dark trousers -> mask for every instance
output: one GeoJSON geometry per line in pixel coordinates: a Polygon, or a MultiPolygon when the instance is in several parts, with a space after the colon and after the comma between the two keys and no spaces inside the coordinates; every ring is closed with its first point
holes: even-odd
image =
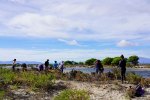
{"type": "Polygon", "coordinates": [[[122,84],[125,79],[126,81],[125,72],[126,74],[126,69],[121,69],[121,76],[122,84]]]}
{"type": "Polygon", "coordinates": [[[63,74],[63,68],[60,69],[63,74]]]}
{"type": "Polygon", "coordinates": [[[103,69],[100,69],[96,68],[96,73],[98,74],[101,73],[99,74],[103,73],[103,69]]]}
{"type": "Polygon", "coordinates": [[[13,65],[12,67],[12,71],[15,71],[15,66],[13,65]]]}

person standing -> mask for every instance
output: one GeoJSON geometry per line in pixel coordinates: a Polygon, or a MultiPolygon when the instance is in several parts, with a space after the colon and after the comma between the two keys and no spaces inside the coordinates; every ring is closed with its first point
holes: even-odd
{"type": "Polygon", "coordinates": [[[96,69],[96,73],[98,74],[99,73],[103,73],[104,69],[102,64],[100,60],[97,60],[95,65],[96,69]]]}
{"type": "Polygon", "coordinates": [[[15,71],[16,63],[16,59],[13,60],[12,70],[15,71]]]}
{"type": "Polygon", "coordinates": [[[48,71],[49,67],[49,60],[48,58],[46,62],[45,60],[45,70],[48,71]]]}
{"type": "Polygon", "coordinates": [[[125,79],[126,81],[125,73],[126,75],[126,60],[125,60],[123,55],[119,56],[121,57],[121,60],[119,62],[119,66],[121,69],[121,76],[122,84],[125,79]]]}
{"type": "Polygon", "coordinates": [[[57,61],[54,61],[54,66],[53,64],[54,69],[58,69],[58,65],[57,61]]]}
{"type": "Polygon", "coordinates": [[[62,63],[60,65],[60,69],[63,74],[64,65],[64,61],[62,61],[62,63]]]}

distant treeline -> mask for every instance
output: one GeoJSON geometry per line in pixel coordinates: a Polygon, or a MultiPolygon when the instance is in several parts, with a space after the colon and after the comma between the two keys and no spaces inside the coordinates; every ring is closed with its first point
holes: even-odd
{"type": "MultiPolygon", "coordinates": [[[[104,66],[106,65],[107,66],[118,66],[119,62],[121,59],[120,57],[116,57],[112,58],[111,57],[107,57],[105,58],[101,61],[104,66]]],[[[94,64],[97,59],[93,58],[89,58],[91,59],[87,59],[85,62],[81,62],[69,61],[65,61],[65,63],[63,64],[68,65],[84,65],[88,66],[86,65],[90,66],[94,65],[94,64]]],[[[127,62],[127,67],[131,67],[139,65],[139,61],[138,63],[139,57],[135,55],[132,56],[128,57],[130,58],[125,58],[127,62]]]]}
{"type": "MultiPolygon", "coordinates": [[[[71,67],[76,66],[82,66],[83,67],[90,66],[94,65],[94,64],[97,59],[93,58],[89,58],[91,59],[87,59],[85,62],[81,62],[71,61],[70,60],[64,61],[64,65],[67,67],[67,66],[71,67]]],[[[104,66],[118,66],[119,62],[121,59],[120,57],[112,57],[114,58],[110,57],[107,57],[102,60],[101,61],[104,66]]],[[[127,67],[133,67],[139,65],[139,60],[138,62],[139,58],[139,57],[135,55],[131,56],[129,58],[125,58],[127,63],[127,65],[126,63],[127,67]]],[[[12,66],[12,64],[0,64],[0,66],[12,66]]],[[[28,64],[29,67],[32,67],[38,65],[36,64],[28,64]]],[[[18,63],[17,66],[21,66],[22,65],[18,63]]],[[[53,66],[53,64],[50,64],[50,66],[53,66]]]]}

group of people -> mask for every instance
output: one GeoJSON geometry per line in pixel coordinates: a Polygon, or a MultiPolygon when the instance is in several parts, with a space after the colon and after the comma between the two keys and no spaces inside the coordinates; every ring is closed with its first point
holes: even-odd
{"type": "MultiPolygon", "coordinates": [[[[64,61],[62,61],[59,65],[56,60],[55,62],[54,60],[54,62],[53,66],[50,66],[49,61],[49,59],[47,59],[44,64],[40,64],[39,66],[39,70],[42,71],[45,69],[47,72],[47,70],[52,69],[58,69],[58,67],[63,74],[64,66],[64,61]],[[45,68],[44,67],[45,65],[45,68]]],[[[119,56],[121,57],[121,59],[118,66],[120,67],[121,71],[121,76],[122,84],[124,80],[126,80],[125,74],[126,72],[126,61],[123,55],[119,56]]],[[[104,69],[102,64],[100,60],[97,60],[95,63],[96,73],[99,74],[99,73],[103,73],[104,69]]],[[[12,70],[14,71],[16,66],[16,59],[14,59],[13,62],[12,70]]],[[[26,64],[22,64],[22,67],[25,68],[26,68],[26,64]]]]}
{"type": "Polygon", "coordinates": [[[40,64],[39,66],[39,70],[42,71],[44,70],[44,65],[45,67],[45,69],[46,71],[50,69],[60,69],[60,70],[63,74],[64,66],[64,61],[62,61],[59,65],[56,60],[55,62],[54,60],[54,62],[53,66],[50,66],[49,61],[49,59],[47,59],[44,64],[40,64]]]}
{"type": "MultiPolygon", "coordinates": [[[[120,59],[118,67],[119,66],[121,70],[121,78],[123,84],[124,80],[126,80],[125,73],[126,75],[126,61],[123,55],[119,56],[121,57],[121,61],[120,59]]],[[[103,73],[104,69],[102,64],[100,60],[96,60],[95,66],[96,70],[96,73],[98,74],[101,73],[99,74],[103,73]]]]}
{"type": "MultiPolygon", "coordinates": [[[[50,66],[49,61],[49,59],[47,59],[44,64],[41,64],[37,67],[39,67],[39,71],[44,71],[42,70],[48,71],[50,69],[60,69],[60,70],[63,74],[64,66],[64,61],[62,61],[59,65],[56,60],[55,62],[54,60],[54,62],[53,66],[50,66]]],[[[17,67],[16,60],[15,58],[13,61],[12,68],[12,70],[15,71],[16,65],[17,67]]],[[[21,66],[23,69],[23,70],[27,70],[27,66],[24,62],[21,66]]]]}

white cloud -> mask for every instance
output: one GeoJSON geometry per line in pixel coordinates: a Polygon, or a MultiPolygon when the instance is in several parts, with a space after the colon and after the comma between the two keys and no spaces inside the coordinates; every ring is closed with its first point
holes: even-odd
{"type": "MultiPolygon", "coordinates": [[[[149,16],[150,3],[146,0],[140,1],[142,0],[125,0],[127,1],[119,0],[93,0],[95,1],[88,0],[90,1],[84,0],[79,0],[73,1],[75,0],[67,1],[63,0],[59,1],[53,0],[45,0],[44,2],[40,0],[22,0],[24,1],[25,11],[18,13],[11,19],[6,19],[8,20],[4,23],[8,23],[7,30],[8,31],[6,35],[27,36],[47,38],[54,38],[58,39],[59,38],[73,40],[90,40],[95,41],[105,39],[112,39],[116,40],[125,39],[133,39],[144,38],[145,36],[144,32],[150,32],[150,28],[149,30],[150,25],[149,16]],[[37,8],[37,12],[32,10],[37,8]],[[90,30],[91,31],[86,31],[86,30],[90,30]],[[30,11],[29,9],[25,8],[30,8],[30,11]]],[[[1,33],[0,31],[0,35],[5,35],[1,33]]],[[[147,36],[150,36],[150,34],[147,34],[147,36]]],[[[15,1],[20,1],[18,0],[12,0],[15,1]]],[[[18,9],[19,11],[19,6],[18,9]]]]}
{"type": "Polygon", "coordinates": [[[70,41],[62,39],[58,39],[58,41],[63,42],[69,45],[71,45],[80,46],[80,45],[76,40],[72,40],[70,41]]]}
{"type": "Polygon", "coordinates": [[[26,0],[8,0],[15,3],[26,3],[26,0]]]}
{"type": "Polygon", "coordinates": [[[73,29],[77,29],[82,30],[85,26],[86,28],[86,24],[78,22],[74,22],[70,20],[55,16],[51,15],[42,15],[35,13],[25,13],[20,15],[19,15],[10,20],[10,21],[7,25],[12,29],[16,31],[19,31],[19,33],[24,33],[19,35],[22,35],[35,37],[48,38],[71,38],[72,35],[69,35],[71,34],[66,32],[69,31],[73,29]]]}
{"type": "Polygon", "coordinates": [[[126,58],[132,55],[137,55],[141,57],[150,57],[149,50],[147,50],[146,55],[143,51],[139,50],[135,51],[130,50],[126,50],[110,49],[99,50],[93,49],[85,49],[87,50],[81,49],[77,49],[75,50],[71,49],[67,49],[45,50],[35,50],[19,49],[14,49],[10,48],[12,49],[0,49],[0,54],[1,56],[0,61],[3,61],[7,60],[9,61],[15,58],[18,60],[23,61],[38,61],[43,62],[47,59],[49,58],[51,62],[56,60],[60,61],[64,60],[68,60],[83,61],[89,58],[93,58],[102,59],[109,56],[110,57],[121,56],[119,55],[124,54],[126,58]]]}
{"type": "Polygon", "coordinates": [[[130,42],[126,40],[121,40],[118,44],[117,42],[117,46],[122,47],[137,46],[139,45],[136,43],[130,42]]]}

